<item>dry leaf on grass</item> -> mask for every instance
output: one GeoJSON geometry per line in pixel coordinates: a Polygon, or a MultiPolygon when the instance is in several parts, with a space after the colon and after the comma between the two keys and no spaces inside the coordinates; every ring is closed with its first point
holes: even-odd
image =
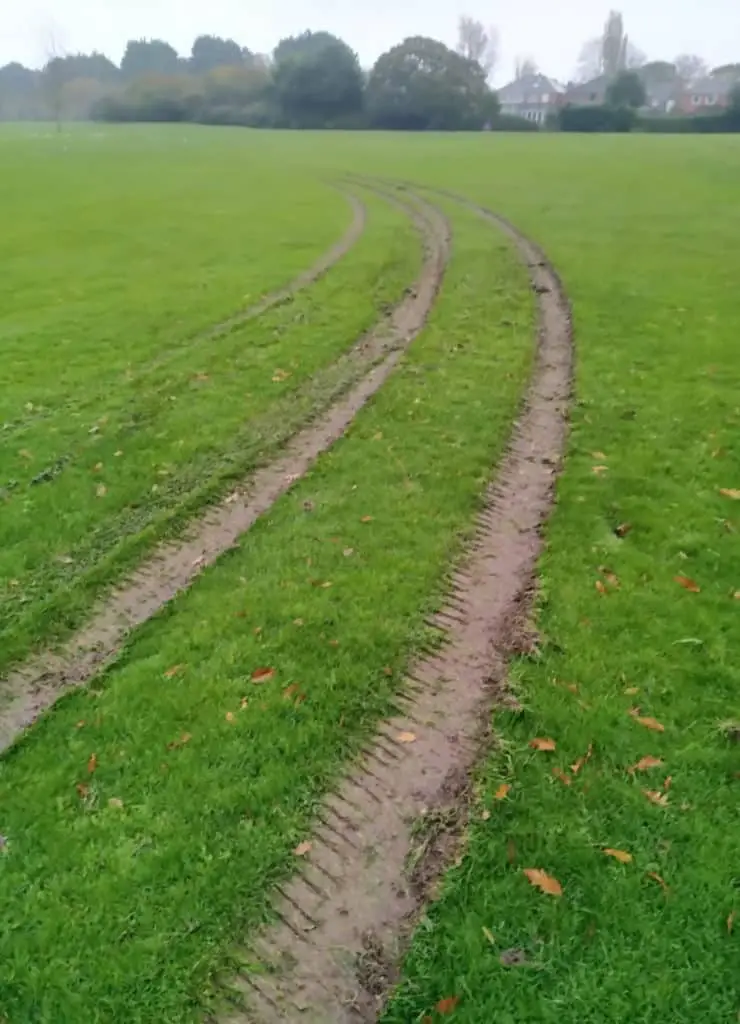
{"type": "Polygon", "coordinates": [[[549,738],[534,738],[529,743],[530,748],[542,752],[551,752],[556,750],[556,745],[555,741],[549,738]]]}
{"type": "Polygon", "coordinates": [[[527,869],[522,869],[524,873],[531,885],[541,890],[543,893],[554,896],[558,896],[562,895],[562,887],[558,881],[541,869],[531,868],[527,869]]]}
{"type": "Polygon", "coordinates": [[[78,783],[75,787],[79,797],[84,800],[89,794],[90,790],[86,784],[78,783]]]}
{"type": "Polygon", "coordinates": [[[673,579],[685,589],[693,593],[700,593],[701,589],[697,583],[692,579],[683,575],[677,575],[673,579]]]}
{"type": "Polygon", "coordinates": [[[639,709],[630,709],[629,714],[640,724],[644,727],[657,732],[664,732],[665,728],[661,723],[654,718],[649,716],[639,716],[639,709]]]}
{"type": "Polygon", "coordinates": [[[654,872],[648,872],[647,877],[659,884],[664,891],[667,892],[669,891],[669,887],[662,877],[658,874],[654,872]]]}
{"type": "Polygon", "coordinates": [[[553,776],[563,783],[564,785],[569,786],[571,785],[572,781],[571,777],[566,773],[559,768],[555,767],[552,771],[553,776]]]}
{"type": "Polygon", "coordinates": [[[726,925],[728,934],[732,934],[733,932],[736,913],[734,910],[727,916],[726,925]]]}
{"type": "Polygon", "coordinates": [[[122,800],[119,798],[113,797],[108,800],[109,807],[116,809],[122,809],[124,805],[122,800]]]}
{"type": "Polygon", "coordinates": [[[97,497],[101,498],[106,496],[107,492],[107,487],[103,484],[99,484],[96,489],[96,493],[97,497]]]}
{"type": "Polygon", "coordinates": [[[574,762],[570,767],[574,775],[578,774],[584,766],[591,758],[593,754],[593,743],[590,743],[585,755],[574,762]]]}
{"type": "Polygon", "coordinates": [[[178,664],[173,666],[164,672],[164,676],[167,678],[172,678],[184,670],[185,666],[184,664],[178,664]]]}
{"type": "Polygon", "coordinates": [[[625,851],[611,848],[605,848],[603,851],[604,854],[613,858],[624,864],[628,864],[632,862],[633,858],[632,855],[625,851]]]}
{"type": "Polygon", "coordinates": [[[454,996],[445,998],[439,1001],[436,1007],[437,1012],[442,1015],[451,1014],[455,1009],[459,1003],[459,997],[454,996]]]}
{"type": "Polygon", "coordinates": [[[723,496],[735,500],[740,500],[740,489],[724,488],[718,492],[723,496]]]}
{"type": "Polygon", "coordinates": [[[263,683],[272,679],[275,674],[275,669],[268,667],[262,667],[254,670],[251,675],[251,681],[254,683],[263,683]]]}
{"type": "Polygon", "coordinates": [[[643,790],[644,795],[654,804],[664,807],[668,805],[668,797],[660,791],[643,790]]]}
{"type": "Polygon", "coordinates": [[[234,714],[230,711],[226,713],[225,718],[227,722],[232,723],[233,723],[235,719],[234,714]]]}
{"type": "Polygon", "coordinates": [[[600,579],[595,582],[595,587],[600,594],[605,595],[609,592],[608,591],[605,585],[600,579]]]}
{"type": "Polygon", "coordinates": [[[90,774],[94,773],[97,767],[97,757],[96,753],[92,753],[89,758],[87,766],[88,773],[90,774]]]}
{"type": "Polygon", "coordinates": [[[399,743],[409,744],[415,742],[417,737],[413,732],[404,731],[399,733],[396,738],[399,743]]]}
{"type": "Polygon", "coordinates": [[[639,693],[639,687],[628,687],[623,691],[625,695],[635,696],[639,693]]]}
{"type": "Polygon", "coordinates": [[[617,526],[614,531],[616,536],[623,539],[630,532],[632,528],[631,524],[627,523],[622,523],[617,526]]]}
{"type": "Polygon", "coordinates": [[[494,799],[498,801],[504,800],[508,794],[511,788],[509,784],[502,783],[496,791],[494,795],[494,799]]]}
{"type": "Polygon", "coordinates": [[[361,517],[360,522],[364,524],[365,524],[369,523],[373,521],[373,517],[369,515],[368,515],[361,517]]]}
{"type": "Polygon", "coordinates": [[[192,739],[192,735],[189,733],[183,733],[179,739],[171,742],[167,746],[167,750],[173,750],[183,746],[188,743],[192,739]]]}
{"type": "Polygon", "coordinates": [[[608,471],[608,467],[604,465],[597,465],[592,467],[592,473],[596,475],[600,475],[608,471]]]}
{"type": "Polygon", "coordinates": [[[312,848],[312,842],[308,841],[304,841],[295,848],[293,852],[295,856],[300,857],[304,857],[312,848]]]}
{"type": "Polygon", "coordinates": [[[664,762],[662,759],[653,757],[649,755],[640,759],[635,765],[631,766],[628,770],[630,773],[634,773],[638,771],[643,771],[662,766],[664,762]]]}

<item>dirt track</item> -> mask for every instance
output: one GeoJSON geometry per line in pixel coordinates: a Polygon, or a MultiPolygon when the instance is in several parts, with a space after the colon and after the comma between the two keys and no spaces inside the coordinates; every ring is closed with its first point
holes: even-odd
{"type": "Polygon", "coordinates": [[[454,848],[464,821],[468,778],[485,734],[491,705],[505,700],[506,657],[526,643],[524,617],[541,543],[540,532],[553,500],[554,484],[565,442],[573,356],[569,305],[557,278],[540,251],[506,222],[462,199],[463,204],[512,237],[528,267],[541,312],[536,365],[521,414],[513,429],[506,455],[490,487],[469,556],[453,576],[450,597],[434,623],[445,633],[443,650],[418,661],[407,678],[407,713],[382,724],[374,741],[366,747],[363,762],[326,803],[301,873],[277,894],[278,924],[257,941],[253,951],[268,970],[237,977],[234,988],[244,997],[244,1009],[221,1019],[223,1023],[299,1021],[328,1024],[376,1020],[396,976],[398,959],[417,911],[454,848]]]}
{"type": "MultiPolygon", "coordinates": [[[[102,602],[85,627],[78,632],[57,653],[42,652],[0,680],[0,751],[6,747],[68,688],[83,684],[118,654],[128,632],[153,616],[239,539],[269,507],[305,473],[317,457],[341,437],[357,413],[388,377],[406,348],[423,327],[440,287],[449,255],[449,232],[445,219],[433,207],[411,194],[390,199],[405,210],[420,232],[425,256],[420,274],[399,303],[330,367],[323,372],[333,386],[333,394],[347,392],[314,421],[294,435],[277,458],[258,470],[222,503],[211,508],[179,542],[160,545],[131,579],[102,602]],[[345,385],[356,381],[348,392],[345,385]]],[[[338,244],[298,280],[306,284],[324,272],[342,253],[363,224],[362,205],[355,199],[353,227],[338,244]]],[[[287,298],[297,286],[295,281],[289,288],[264,300],[262,311],[287,298]]],[[[316,381],[308,382],[307,389],[316,388],[316,381]]],[[[228,329],[228,324],[220,324],[217,331],[228,329]]]]}

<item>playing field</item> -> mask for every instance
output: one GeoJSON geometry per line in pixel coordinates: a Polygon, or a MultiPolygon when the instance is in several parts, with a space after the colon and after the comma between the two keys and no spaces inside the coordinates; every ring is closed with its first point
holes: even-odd
{"type": "Polygon", "coordinates": [[[722,138],[324,134],[159,127],[0,131],[0,440],[0,1021],[50,1024],[273,1020],[530,1022],[728,1022],[738,1015],[740,733],[740,349],[740,139],[722,138]]]}

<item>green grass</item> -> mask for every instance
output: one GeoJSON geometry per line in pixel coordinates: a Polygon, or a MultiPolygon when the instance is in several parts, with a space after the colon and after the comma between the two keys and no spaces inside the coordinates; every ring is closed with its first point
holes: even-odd
{"type": "Polygon", "coordinates": [[[0,938],[0,1003],[10,1020],[61,1022],[97,1019],[126,1022],[194,1020],[212,972],[226,963],[233,943],[268,915],[270,885],[291,871],[291,850],[311,828],[312,810],[342,765],[389,707],[403,667],[423,634],[423,618],[500,452],[531,361],[532,307],[522,273],[501,237],[466,213],[456,213],[455,258],[432,321],[377,399],[360,414],[349,435],[226,556],[186,594],[136,634],[119,663],[88,691],[64,698],[0,763],[2,830],[9,840],[0,878],[4,925],[0,938]],[[259,687],[249,680],[259,666],[274,667],[275,678],[259,687]],[[167,749],[185,733],[193,737],[179,748],[167,749]],[[86,766],[94,752],[97,766],[92,775],[86,766]]]}
{"type": "MultiPolygon", "coordinates": [[[[0,481],[5,482],[0,563],[1,670],[41,641],[60,635],[79,623],[100,589],[114,580],[154,542],[243,475],[349,382],[326,370],[399,297],[415,275],[420,261],[418,236],[403,214],[370,194],[364,197],[370,221],[360,242],[323,279],[290,302],[220,337],[192,343],[193,331],[183,331],[179,346],[154,333],[132,348],[102,352],[90,320],[69,329],[55,318],[56,306],[43,310],[48,322],[40,335],[25,349],[28,336],[20,327],[7,343],[4,444],[0,452],[0,481]],[[45,471],[50,479],[33,483],[45,471]],[[63,345],[54,341],[64,331],[63,345]]],[[[313,205],[297,205],[314,197],[315,187],[309,179],[294,189],[297,239],[313,222],[313,205]]],[[[259,214],[266,236],[275,207],[286,198],[276,191],[259,214]]],[[[333,224],[338,198],[330,193],[316,206],[333,224]]],[[[88,253],[93,221],[78,229],[80,253],[88,253]]],[[[266,266],[280,259],[283,238],[264,253],[266,266]]],[[[162,171],[158,196],[146,196],[146,204],[161,206],[167,179],[162,171]]],[[[108,298],[107,316],[115,329],[120,298],[108,298]]],[[[117,251],[116,234],[105,234],[108,259],[117,251]]],[[[86,282],[90,290],[105,287],[103,277],[86,282]]],[[[194,180],[178,186],[195,199],[194,180]]],[[[11,266],[10,280],[23,281],[23,273],[11,266]]],[[[295,270],[289,259],[283,273],[286,281],[295,270]]],[[[176,282],[159,281],[166,296],[176,282]]],[[[95,300],[87,294],[86,313],[95,300]]],[[[196,246],[190,237],[179,244],[196,246]]],[[[67,207],[58,217],[73,215],[67,207]]],[[[188,267],[195,276],[202,267],[188,267]]]]}

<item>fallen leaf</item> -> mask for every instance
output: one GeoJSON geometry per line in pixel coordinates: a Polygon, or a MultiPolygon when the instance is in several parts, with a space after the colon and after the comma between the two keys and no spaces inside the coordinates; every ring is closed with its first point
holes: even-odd
{"type": "Polygon", "coordinates": [[[625,695],[636,695],[640,692],[638,687],[629,687],[623,691],[625,695]]]}
{"type": "Polygon", "coordinates": [[[537,751],[546,752],[555,751],[556,747],[555,741],[549,738],[534,738],[529,743],[529,747],[537,751]]]}
{"type": "Polygon", "coordinates": [[[678,575],[674,577],[675,582],[679,583],[684,588],[693,593],[700,593],[701,589],[697,583],[692,579],[682,575],[678,575]]]}
{"type": "Polygon", "coordinates": [[[740,590],[738,590],[734,592],[733,596],[734,600],[740,600],[740,590]]]}
{"type": "Polygon", "coordinates": [[[92,753],[89,758],[87,766],[88,773],[90,774],[94,773],[97,767],[97,755],[94,753],[92,753]]]}
{"type": "Polygon", "coordinates": [[[604,576],[607,582],[616,589],[619,589],[620,585],[620,581],[616,574],[610,571],[604,571],[604,576]]]}
{"type": "Polygon", "coordinates": [[[183,733],[179,739],[171,742],[168,744],[167,749],[170,750],[176,749],[183,746],[188,743],[192,739],[192,735],[188,733],[183,733]]]}
{"type": "Polygon", "coordinates": [[[373,517],[368,515],[366,515],[361,518],[360,522],[365,524],[369,523],[373,521],[373,517]]]}
{"type": "Polygon", "coordinates": [[[603,462],[607,457],[605,453],[598,451],[592,453],[593,458],[603,462]]]}
{"type": "Polygon", "coordinates": [[[491,814],[490,810],[486,809],[481,813],[481,817],[480,815],[482,821],[487,821],[491,818],[491,814]]]}
{"type": "Polygon", "coordinates": [[[89,786],[81,783],[76,784],[76,790],[80,798],[84,799],[88,796],[90,791],[89,786]]]}
{"type": "Polygon", "coordinates": [[[653,717],[642,717],[637,714],[632,714],[632,717],[640,724],[646,728],[659,732],[665,732],[665,727],[653,717]]]}
{"type": "Polygon", "coordinates": [[[580,758],[570,766],[574,775],[577,775],[592,756],[593,752],[593,743],[590,743],[586,753],[583,757],[580,758]]]}
{"type": "Polygon", "coordinates": [[[520,948],[512,948],[501,952],[499,959],[501,964],[506,967],[519,967],[528,966],[529,963],[526,952],[520,948]]]}
{"type": "Polygon", "coordinates": [[[120,457],[123,455],[123,451],[121,450],[116,450],[118,451],[114,452],[114,457],[120,457]]]}
{"type": "Polygon", "coordinates": [[[166,670],[164,674],[166,678],[172,678],[184,670],[185,666],[184,664],[178,664],[166,670]]]}
{"type": "Polygon", "coordinates": [[[234,719],[234,714],[230,711],[226,713],[225,717],[227,722],[232,723],[234,722],[235,718],[234,719]]]}
{"type": "Polygon", "coordinates": [[[327,589],[333,586],[333,583],[330,581],[326,581],[320,584],[322,589],[327,589]]]}
{"type": "Polygon", "coordinates": [[[600,594],[605,595],[608,593],[607,589],[605,585],[601,580],[597,580],[595,584],[596,589],[600,594]]]}
{"type": "Polygon", "coordinates": [[[295,856],[300,857],[304,857],[312,848],[312,842],[308,841],[304,841],[295,848],[293,852],[295,856]]]}
{"type": "Polygon", "coordinates": [[[598,465],[592,467],[592,473],[596,475],[600,475],[608,471],[608,467],[604,465],[598,465]]]}
{"type": "Polygon", "coordinates": [[[248,706],[248,698],[244,697],[242,697],[240,703],[240,708],[241,710],[245,710],[248,706]]]}
{"type": "Polygon", "coordinates": [[[662,889],[666,892],[668,892],[669,888],[667,884],[662,877],[658,874],[654,872],[648,872],[647,877],[651,879],[661,886],[662,889]]]}
{"type": "Polygon", "coordinates": [[[509,784],[502,783],[498,788],[495,793],[493,798],[498,801],[504,800],[508,794],[511,788],[509,784]]]}
{"type": "Polygon", "coordinates": [[[567,688],[571,693],[576,694],[578,693],[578,688],[577,684],[573,683],[569,683],[568,685],[567,683],[567,688]]]}
{"type": "Polygon", "coordinates": [[[634,773],[638,771],[643,771],[663,765],[663,760],[649,755],[642,758],[634,765],[627,770],[631,773],[634,773]]]}
{"type": "Polygon", "coordinates": [[[627,523],[622,523],[617,526],[614,531],[617,537],[623,538],[630,532],[632,528],[631,524],[627,523]]]}
{"type": "Polygon", "coordinates": [[[99,484],[96,489],[96,493],[97,497],[104,497],[107,493],[107,487],[103,484],[99,484]]]}
{"type": "Polygon", "coordinates": [[[490,930],[485,926],[483,926],[482,929],[483,934],[486,939],[491,945],[495,945],[495,938],[490,930]]]}
{"type": "Polygon", "coordinates": [[[668,775],[664,781],[663,786],[664,791],[667,792],[671,788],[672,782],[672,776],[668,775]]]}
{"type": "Polygon", "coordinates": [[[296,626],[301,627],[304,625],[304,620],[301,618],[297,618],[293,620],[293,624],[296,626]]]}
{"type": "Polygon", "coordinates": [[[251,681],[258,684],[266,682],[272,679],[275,674],[275,669],[268,667],[262,667],[254,670],[251,675],[251,681]]]}
{"type": "Polygon", "coordinates": [[[563,772],[560,768],[553,768],[552,772],[553,776],[563,783],[564,785],[569,786],[571,785],[572,781],[571,777],[567,773],[563,772]]]}
{"type": "Polygon", "coordinates": [[[112,808],[118,809],[122,809],[124,805],[122,800],[115,797],[113,797],[108,800],[108,805],[112,808]]]}
{"type": "Polygon", "coordinates": [[[451,1014],[455,1009],[459,1003],[459,997],[454,996],[452,997],[448,997],[439,1001],[436,1006],[436,1009],[439,1014],[444,1015],[451,1014]]]}
{"type": "Polygon", "coordinates": [[[558,881],[541,869],[530,868],[528,869],[522,869],[524,873],[531,885],[539,889],[544,893],[549,895],[558,896],[562,895],[562,887],[558,881]]]}
{"type": "Polygon", "coordinates": [[[400,732],[396,738],[398,742],[406,744],[412,743],[416,741],[416,735],[412,732],[400,732]]]}
{"type": "Polygon", "coordinates": [[[663,792],[657,791],[643,790],[644,795],[652,802],[657,805],[664,807],[668,805],[668,797],[663,792]]]}
{"type": "Polygon", "coordinates": [[[383,669],[383,674],[387,677],[391,677],[393,674],[393,669],[389,666],[385,666],[383,669]]]}
{"type": "Polygon", "coordinates": [[[734,927],[734,923],[736,916],[736,911],[733,910],[728,916],[726,921],[726,925],[728,934],[732,934],[734,927]]]}
{"type": "Polygon", "coordinates": [[[740,500],[740,489],[720,489],[719,493],[723,496],[727,497],[734,500],[740,500]]]}
{"type": "Polygon", "coordinates": [[[85,720],[81,720],[77,722],[75,728],[80,729],[84,727],[86,723],[85,720]]]}
{"type": "Polygon", "coordinates": [[[93,472],[98,472],[102,471],[103,467],[103,463],[101,462],[97,462],[93,468],[93,472]]]}
{"type": "Polygon", "coordinates": [[[606,848],[602,851],[606,855],[612,857],[621,863],[626,864],[631,863],[633,859],[632,855],[625,851],[617,849],[606,848]]]}
{"type": "Polygon", "coordinates": [[[352,548],[346,548],[343,552],[344,557],[351,557],[354,553],[354,549],[352,548]]]}

